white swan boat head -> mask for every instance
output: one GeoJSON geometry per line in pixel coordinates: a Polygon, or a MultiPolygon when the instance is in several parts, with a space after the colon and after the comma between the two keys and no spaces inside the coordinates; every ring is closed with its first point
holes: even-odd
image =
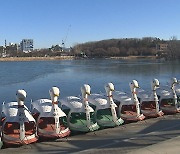
{"type": "Polygon", "coordinates": [[[133,81],[129,83],[129,84],[131,91],[131,92],[135,92],[136,90],[136,88],[140,88],[139,84],[137,80],[131,80],[133,81]]]}
{"type": "Polygon", "coordinates": [[[60,97],[60,91],[58,87],[52,87],[49,91],[49,92],[51,99],[52,102],[57,102],[58,100],[59,95],[60,97]]]}
{"type": "Polygon", "coordinates": [[[156,90],[158,87],[159,89],[160,83],[158,79],[153,79],[153,81],[151,83],[152,90],[156,90]]]}
{"type": "Polygon", "coordinates": [[[106,94],[111,94],[113,90],[114,92],[115,88],[113,84],[114,83],[108,83],[107,85],[106,83],[104,87],[106,91],[106,94]]]}
{"type": "Polygon", "coordinates": [[[2,115],[3,117],[1,121],[2,121],[2,134],[4,143],[8,145],[9,144],[29,144],[37,141],[36,130],[36,124],[35,120],[28,109],[24,104],[24,103],[26,96],[26,92],[23,90],[19,90],[16,92],[17,102],[3,103],[2,110],[2,115]]]}
{"type": "Polygon", "coordinates": [[[85,95],[90,95],[91,93],[91,89],[89,85],[88,84],[84,84],[81,88],[82,98],[85,98],[87,96],[85,95]]]}
{"type": "Polygon", "coordinates": [[[52,87],[49,91],[49,92],[51,99],[52,100],[46,99],[40,99],[35,101],[31,103],[32,105],[32,112],[37,122],[38,130],[38,135],[42,137],[49,138],[59,138],[67,136],[70,134],[70,131],[67,125],[67,118],[65,113],[59,108],[58,103],[58,98],[60,94],[60,91],[58,87],[52,87]]]}
{"type": "Polygon", "coordinates": [[[17,100],[19,105],[24,105],[24,101],[27,95],[27,93],[23,90],[18,90],[16,93],[17,100]]]}
{"type": "Polygon", "coordinates": [[[112,93],[115,89],[113,83],[108,83],[104,86],[106,93],[106,97],[102,94],[93,94],[89,96],[89,101],[90,103],[95,109],[96,120],[101,127],[114,127],[120,125],[124,122],[118,115],[117,110],[116,112],[117,106],[113,100],[113,93],[112,93]]]}
{"type": "Polygon", "coordinates": [[[93,108],[89,106],[88,97],[89,97],[91,88],[90,87],[88,84],[84,84],[81,88],[81,90],[82,98],[81,98],[74,96],[69,96],[65,98],[60,100],[63,110],[68,116],[68,125],[72,131],[80,131],[84,132],[93,131],[97,130],[99,127],[97,124],[96,120],[95,122],[94,112],[93,108]]]}
{"type": "Polygon", "coordinates": [[[179,83],[177,79],[178,78],[173,77],[171,80],[171,85],[174,86],[179,83]]]}

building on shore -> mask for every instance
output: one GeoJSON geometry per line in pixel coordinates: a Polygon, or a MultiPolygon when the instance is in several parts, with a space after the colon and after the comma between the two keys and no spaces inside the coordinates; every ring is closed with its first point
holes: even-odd
{"type": "Polygon", "coordinates": [[[166,43],[159,43],[161,44],[157,44],[156,49],[161,52],[166,51],[168,48],[168,44],[166,43]]]}
{"type": "Polygon", "coordinates": [[[25,52],[26,53],[32,52],[33,50],[33,39],[23,39],[20,44],[20,47],[21,51],[25,52]]]}
{"type": "Polygon", "coordinates": [[[0,57],[4,57],[4,46],[0,46],[0,57]]]}
{"type": "Polygon", "coordinates": [[[168,48],[168,43],[160,43],[156,45],[156,50],[158,54],[158,56],[162,57],[166,57],[168,53],[167,54],[168,48]]]}
{"type": "Polygon", "coordinates": [[[9,43],[9,45],[6,44],[6,40],[5,42],[5,46],[0,46],[0,57],[6,57],[13,56],[17,54],[18,46],[18,44],[13,43],[9,43]]]}

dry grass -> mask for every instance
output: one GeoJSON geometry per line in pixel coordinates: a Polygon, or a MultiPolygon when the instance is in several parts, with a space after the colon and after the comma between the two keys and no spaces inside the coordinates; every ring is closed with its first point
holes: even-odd
{"type": "Polygon", "coordinates": [[[55,60],[70,60],[74,59],[74,56],[57,56],[55,57],[12,57],[0,58],[0,61],[40,61],[55,60]]]}

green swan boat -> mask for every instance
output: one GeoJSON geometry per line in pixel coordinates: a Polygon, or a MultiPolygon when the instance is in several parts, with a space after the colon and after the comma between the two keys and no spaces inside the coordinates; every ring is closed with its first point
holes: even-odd
{"type": "Polygon", "coordinates": [[[94,131],[98,129],[99,129],[99,127],[95,119],[94,111],[92,107],[89,106],[88,99],[88,95],[90,95],[90,86],[86,84],[84,84],[81,88],[82,98],[74,96],[69,96],[65,98],[60,100],[61,106],[61,107],[63,110],[67,115],[67,120],[70,130],[78,132],[85,132],[94,131]]]}
{"type": "Polygon", "coordinates": [[[114,90],[114,85],[111,83],[109,83],[105,85],[106,94],[107,96],[102,95],[104,94],[93,94],[89,96],[89,102],[95,110],[95,112],[96,120],[99,126],[103,128],[104,127],[113,127],[121,125],[124,121],[120,118],[117,111],[118,111],[118,108],[116,104],[114,103],[112,93],[114,90]]]}

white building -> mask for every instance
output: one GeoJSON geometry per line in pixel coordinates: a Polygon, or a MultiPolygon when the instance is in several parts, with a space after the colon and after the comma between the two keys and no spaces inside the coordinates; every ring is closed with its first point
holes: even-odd
{"type": "Polygon", "coordinates": [[[33,39],[23,39],[20,44],[21,50],[21,51],[29,53],[28,52],[34,51],[33,50],[33,39]]]}

